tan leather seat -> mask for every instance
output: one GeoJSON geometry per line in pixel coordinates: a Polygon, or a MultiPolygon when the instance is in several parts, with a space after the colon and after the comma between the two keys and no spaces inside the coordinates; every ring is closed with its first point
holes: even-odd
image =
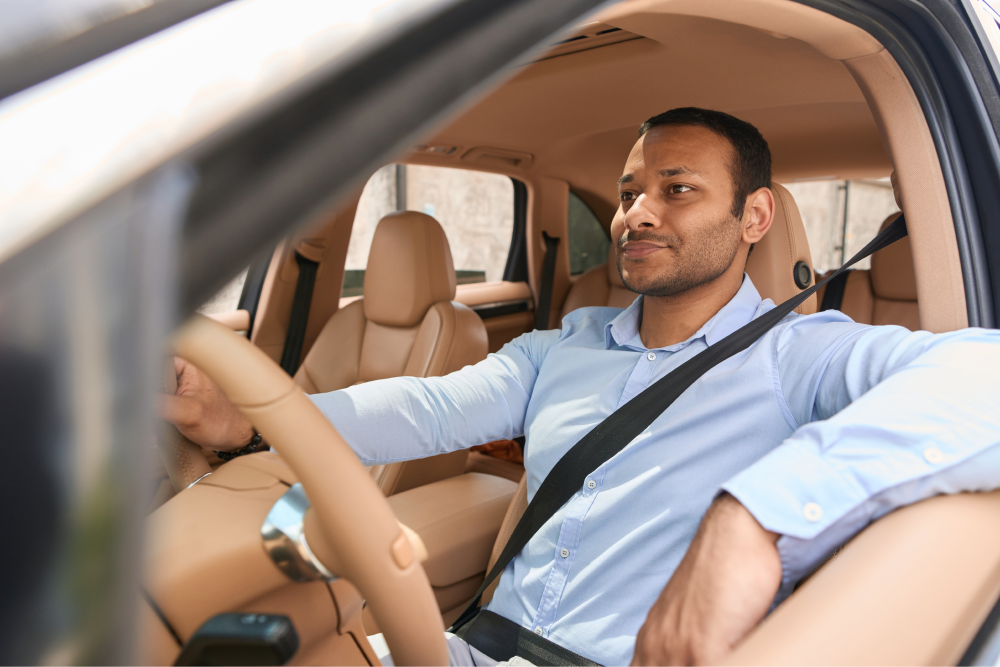
{"type": "MultiPolygon", "coordinates": [[[[915,331],[920,329],[915,276],[909,236],[871,255],[871,270],[854,270],[849,273],[845,285],[840,310],[857,322],[876,325],[899,325],[915,331]]],[[[898,212],[888,217],[881,225],[880,231],[898,217],[898,212]]],[[[826,290],[826,286],[817,293],[821,304],[826,290]]]]}
{"type": "MultiPolygon", "coordinates": [[[[405,211],[387,215],[379,223],[374,234],[365,275],[363,298],[337,311],[326,324],[294,377],[296,382],[308,393],[328,392],[368,381],[399,376],[441,376],[485,359],[488,347],[485,325],[474,311],[455,301],[456,279],[450,248],[443,229],[435,219],[419,212],[405,211]]],[[[372,467],[373,475],[386,496],[463,473],[468,452],[461,451],[429,458],[372,467]]]]}
{"type": "Polygon", "coordinates": [[[626,308],[633,302],[637,295],[626,287],[622,281],[615,262],[615,246],[612,242],[609,248],[607,263],[589,269],[577,278],[566,297],[561,313],[561,318],[578,308],[594,306],[603,306],[619,308],[626,308]]]}
{"type": "MultiPolygon", "coordinates": [[[[813,271],[808,242],[800,214],[793,197],[782,185],[774,184],[772,188],[776,206],[771,228],[761,241],[756,244],[748,259],[746,270],[762,298],[769,298],[778,305],[812,284],[813,271]],[[796,271],[809,282],[800,287],[796,282],[796,271]]],[[[624,308],[631,304],[636,295],[627,289],[621,281],[615,264],[612,244],[607,264],[592,268],[577,279],[566,298],[562,311],[563,316],[575,309],[590,306],[606,306],[624,308]]],[[[813,296],[795,310],[803,314],[815,313],[817,301],[813,296]]]]}

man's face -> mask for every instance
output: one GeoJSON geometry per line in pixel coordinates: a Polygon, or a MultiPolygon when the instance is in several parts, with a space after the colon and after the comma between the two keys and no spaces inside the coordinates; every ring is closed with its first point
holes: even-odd
{"type": "Polygon", "coordinates": [[[727,140],[705,128],[688,126],[660,126],[650,130],[637,141],[628,158],[619,185],[620,207],[611,225],[612,240],[616,243],[616,260],[619,272],[626,286],[633,291],[650,296],[672,296],[716,279],[732,265],[741,243],[742,223],[731,215],[734,187],[730,170],[733,148],[727,140]]]}

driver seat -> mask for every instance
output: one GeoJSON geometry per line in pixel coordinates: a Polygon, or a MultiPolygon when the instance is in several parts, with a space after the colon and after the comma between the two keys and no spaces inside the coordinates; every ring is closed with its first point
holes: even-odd
{"type": "MultiPolygon", "coordinates": [[[[402,376],[427,377],[444,375],[485,359],[488,351],[487,333],[481,318],[471,309],[453,300],[456,293],[456,277],[448,239],[436,219],[419,212],[401,211],[384,216],[375,230],[364,279],[363,297],[338,310],[327,322],[293,378],[306,393],[323,393],[378,379],[402,376]]],[[[467,449],[427,458],[370,467],[373,478],[386,496],[464,473],[468,453],[467,449]]]]}

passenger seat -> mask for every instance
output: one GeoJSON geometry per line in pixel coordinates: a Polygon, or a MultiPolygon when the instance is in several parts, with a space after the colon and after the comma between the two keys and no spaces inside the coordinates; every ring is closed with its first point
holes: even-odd
{"type": "MultiPolygon", "coordinates": [[[[385,216],[375,229],[365,275],[363,297],[336,312],[327,322],[293,379],[308,393],[329,392],[365,382],[399,376],[431,377],[444,375],[487,358],[487,332],[481,318],[469,308],[455,301],[456,277],[447,237],[437,220],[420,212],[402,211],[385,216]]],[[[464,473],[468,452],[464,450],[428,458],[371,467],[372,475],[386,496],[464,473]]]]}
{"type": "MultiPolygon", "coordinates": [[[[774,184],[772,188],[776,206],[771,228],[761,241],[756,244],[748,259],[746,270],[762,298],[769,298],[777,304],[787,300],[812,284],[812,264],[805,229],[793,197],[782,185],[774,184]]],[[[621,280],[614,259],[614,245],[612,242],[607,263],[591,269],[580,276],[573,285],[564,302],[562,316],[578,308],[593,306],[606,306],[624,308],[631,304],[637,295],[627,289],[621,280]]],[[[813,296],[795,310],[802,314],[815,313],[817,300],[813,296]]]]}
{"type": "MultiPolygon", "coordinates": [[[[847,272],[820,290],[817,295],[822,308],[839,310],[858,323],[877,325],[899,325],[915,331],[920,329],[919,312],[914,268],[909,237],[906,237],[872,255],[870,270],[853,270],[847,272]]],[[[898,212],[888,217],[880,227],[880,231],[898,217],[898,212]]]]}

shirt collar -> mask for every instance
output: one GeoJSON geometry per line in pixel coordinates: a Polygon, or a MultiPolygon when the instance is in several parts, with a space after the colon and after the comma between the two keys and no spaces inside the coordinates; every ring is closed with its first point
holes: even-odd
{"type": "MultiPolygon", "coordinates": [[[[758,309],[762,300],[759,294],[748,275],[744,274],[742,285],[734,297],[694,334],[684,342],[663,349],[668,350],[678,349],[703,336],[707,345],[712,345],[732,333],[752,320],[758,309]]],[[[605,326],[606,348],[610,349],[615,344],[625,347],[645,349],[639,336],[639,330],[642,318],[644,296],[639,296],[632,304],[605,326]]]]}

